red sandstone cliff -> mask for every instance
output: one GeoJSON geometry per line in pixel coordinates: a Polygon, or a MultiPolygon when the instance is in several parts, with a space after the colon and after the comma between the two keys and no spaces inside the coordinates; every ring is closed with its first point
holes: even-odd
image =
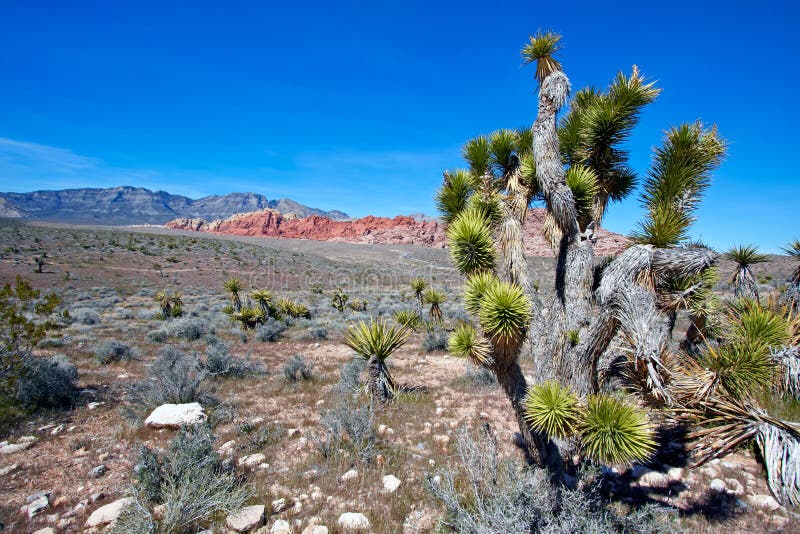
{"type": "MultiPolygon", "coordinates": [[[[234,235],[262,237],[292,238],[355,243],[390,244],[407,244],[443,248],[445,244],[444,227],[436,220],[420,220],[407,216],[388,218],[369,216],[360,219],[341,221],[319,216],[299,218],[291,214],[284,215],[272,208],[235,215],[227,219],[208,222],[198,219],[179,218],[166,223],[168,228],[234,235]]],[[[541,234],[545,213],[543,208],[530,209],[525,225],[526,241],[526,253],[535,256],[552,256],[552,251],[541,234]]],[[[594,250],[597,255],[616,254],[624,248],[626,241],[624,237],[601,228],[596,233],[598,240],[594,250]]]]}

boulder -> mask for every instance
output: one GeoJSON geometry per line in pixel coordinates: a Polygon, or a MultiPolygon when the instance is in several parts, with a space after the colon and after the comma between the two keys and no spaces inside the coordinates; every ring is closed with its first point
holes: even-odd
{"type": "Polygon", "coordinates": [[[755,495],[748,498],[748,502],[754,507],[768,510],[772,511],[776,510],[780,508],[780,504],[770,495],[763,494],[761,495],[755,495]]]}
{"type": "Polygon", "coordinates": [[[279,518],[272,526],[269,532],[271,534],[291,534],[292,530],[291,525],[285,520],[279,518]]]}
{"type": "Polygon", "coordinates": [[[247,532],[262,525],[265,518],[265,505],[252,505],[240,509],[228,515],[226,519],[226,525],[231,529],[237,532],[247,532]]]}
{"type": "Polygon", "coordinates": [[[193,403],[179,404],[165,404],[158,407],[149,415],[145,421],[145,425],[152,428],[165,428],[178,429],[183,426],[191,426],[203,423],[206,419],[206,415],[198,402],[193,403]]]}
{"type": "Polygon", "coordinates": [[[123,510],[133,502],[132,498],[127,497],[115,501],[109,504],[102,506],[93,512],[86,521],[86,527],[99,527],[114,522],[119,517],[123,510]]]}
{"type": "Polygon", "coordinates": [[[26,449],[32,446],[34,442],[20,442],[16,443],[11,443],[0,447],[0,454],[12,454],[26,449]]]}
{"type": "Polygon", "coordinates": [[[346,532],[368,531],[370,527],[370,523],[367,517],[360,513],[347,512],[340,515],[336,523],[346,532]]]}
{"type": "Polygon", "coordinates": [[[266,458],[265,454],[260,453],[256,453],[239,458],[238,465],[242,467],[254,467],[264,462],[266,458]]]}
{"type": "Polygon", "coordinates": [[[392,493],[396,491],[399,487],[401,485],[401,481],[393,475],[385,475],[382,480],[384,491],[388,493],[392,493]]]}
{"type": "Polygon", "coordinates": [[[723,493],[727,491],[727,487],[724,481],[718,478],[716,478],[711,481],[709,486],[712,491],[718,493],[723,493]]]}
{"type": "Polygon", "coordinates": [[[342,482],[346,482],[357,478],[359,474],[355,469],[351,469],[342,475],[341,475],[340,479],[342,482]]]}

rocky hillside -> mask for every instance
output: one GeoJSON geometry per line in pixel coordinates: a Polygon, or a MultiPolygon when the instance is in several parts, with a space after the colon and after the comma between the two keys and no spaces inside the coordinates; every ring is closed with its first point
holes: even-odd
{"type": "MultiPolygon", "coordinates": [[[[224,234],[263,237],[293,238],[356,243],[392,244],[408,244],[441,248],[445,246],[444,228],[438,220],[408,216],[389,218],[369,216],[359,219],[344,221],[314,215],[304,218],[283,214],[271,208],[247,213],[241,213],[223,220],[206,221],[200,218],[178,218],[167,223],[167,228],[224,234]]],[[[525,224],[526,240],[526,252],[533,256],[549,256],[553,253],[541,234],[546,210],[536,207],[530,211],[525,224]]],[[[594,251],[598,255],[615,254],[622,250],[626,243],[625,237],[600,228],[597,233],[598,241],[594,251]]]]}
{"type": "Polygon", "coordinates": [[[333,220],[349,218],[347,214],[339,211],[328,212],[302,205],[290,199],[268,200],[264,195],[253,193],[233,193],[221,196],[210,196],[194,199],[161,191],[153,191],[143,188],[124,186],[104,189],[85,188],[54,191],[36,191],[28,193],[0,193],[0,217],[8,217],[80,224],[122,225],[137,224],[163,224],[169,220],[181,217],[190,218],[223,219],[237,213],[248,212],[269,208],[285,214],[291,214],[300,218],[315,215],[327,217],[333,220]]]}

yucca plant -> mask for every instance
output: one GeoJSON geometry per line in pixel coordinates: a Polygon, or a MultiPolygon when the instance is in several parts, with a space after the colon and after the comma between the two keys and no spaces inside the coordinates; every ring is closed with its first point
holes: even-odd
{"type": "Polygon", "coordinates": [[[386,359],[390,356],[407,341],[412,332],[403,326],[396,326],[388,324],[383,318],[377,319],[372,318],[369,323],[362,321],[348,328],[344,335],[344,342],[349,347],[360,357],[367,361],[370,384],[369,388],[372,398],[383,403],[394,398],[397,388],[386,364],[386,359]]]}
{"type": "Polygon", "coordinates": [[[243,290],[244,286],[240,280],[236,278],[230,278],[223,283],[224,290],[230,294],[231,302],[236,312],[240,311],[242,307],[241,297],[240,294],[243,290]]]}
{"type": "Polygon", "coordinates": [[[430,305],[429,316],[432,322],[436,324],[441,324],[443,320],[442,312],[440,306],[446,299],[446,295],[442,292],[433,288],[427,288],[423,295],[423,302],[430,305]]]}
{"type": "Polygon", "coordinates": [[[423,303],[423,292],[427,289],[428,285],[424,279],[420,278],[411,279],[410,284],[412,290],[421,307],[423,303]]]}
{"type": "Polygon", "coordinates": [[[498,351],[502,353],[507,353],[515,350],[524,339],[528,323],[531,315],[530,304],[520,287],[510,283],[497,280],[487,288],[482,298],[478,315],[481,326],[493,342],[498,351]]]}
{"type": "Polygon", "coordinates": [[[333,295],[331,299],[331,304],[338,312],[343,312],[350,297],[339,288],[337,288],[333,295]]]}
{"type": "Polygon", "coordinates": [[[461,212],[447,228],[447,239],[451,257],[453,261],[460,271],[468,275],[492,269],[495,261],[495,251],[489,224],[483,213],[475,209],[461,212]]]}
{"type": "Polygon", "coordinates": [[[451,334],[448,340],[448,349],[451,354],[457,357],[466,358],[476,365],[489,368],[493,366],[493,361],[491,348],[484,336],[480,335],[472,324],[464,322],[459,322],[451,334]]]}
{"type": "Polygon", "coordinates": [[[587,456],[609,464],[629,463],[635,461],[646,461],[654,451],[656,444],[653,435],[653,430],[644,412],[613,397],[600,395],[589,397],[585,413],[580,424],[581,443],[587,456]]]}
{"type": "Polygon", "coordinates": [[[163,290],[160,290],[155,294],[154,299],[159,305],[161,310],[161,317],[164,319],[181,316],[183,312],[183,307],[182,292],[176,291],[170,294],[163,290]]]}
{"type": "Polygon", "coordinates": [[[759,253],[757,247],[750,245],[740,245],[733,248],[726,253],[725,256],[736,263],[736,269],[730,279],[730,283],[734,284],[734,294],[736,298],[744,298],[758,300],[759,297],[757,284],[752,274],[751,266],[768,260],[767,256],[759,253]]]}
{"type": "Polygon", "coordinates": [[[419,314],[416,310],[396,310],[393,315],[395,321],[400,325],[414,331],[420,326],[422,320],[419,314]]]}
{"type": "Polygon", "coordinates": [[[798,262],[797,268],[795,268],[787,281],[787,286],[782,298],[785,303],[796,312],[800,312],[800,239],[795,239],[782,249],[788,256],[798,262]]]}
{"type": "Polygon", "coordinates": [[[265,322],[267,316],[260,308],[249,306],[243,306],[238,312],[234,312],[233,317],[236,320],[240,322],[245,329],[254,329],[256,326],[265,322]]]}
{"type": "Polygon", "coordinates": [[[251,297],[256,303],[267,318],[271,313],[273,298],[272,293],[264,288],[259,290],[255,290],[251,292],[251,297]]]}

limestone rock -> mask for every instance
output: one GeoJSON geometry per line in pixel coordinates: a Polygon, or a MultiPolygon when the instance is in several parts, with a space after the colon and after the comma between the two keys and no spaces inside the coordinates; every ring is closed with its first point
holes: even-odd
{"type": "Polygon", "coordinates": [[[288,505],[286,499],[281,498],[274,500],[271,504],[271,508],[273,513],[278,513],[282,512],[287,509],[288,505]]]}
{"type": "Polygon", "coordinates": [[[392,475],[385,475],[382,480],[384,489],[385,492],[391,493],[395,492],[399,487],[401,485],[401,481],[396,477],[392,475]]]}
{"type": "Polygon", "coordinates": [[[347,512],[340,515],[336,523],[345,531],[349,532],[368,531],[370,527],[370,523],[366,516],[360,513],[347,512]]]}
{"type": "Polygon", "coordinates": [[[772,511],[776,510],[780,508],[780,504],[770,495],[763,494],[761,495],[755,495],[748,498],[749,503],[753,506],[757,508],[766,509],[772,511]]]}
{"type": "Polygon", "coordinates": [[[145,425],[154,428],[165,428],[178,429],[182,426],[187,425],[191,426],[203,423],[206,419],[206,415],[198,402],[193,403],[179,404],[165,404],[158,407],[149,415],[145,421],[145,425]]]}
{"type": "Polygon", "coordinates": [[[115,501],[109,504],[102,506],[93,512],[86,521],[86,527],[97,527],[111,523],[117,519],[125,508],[130,505],[133,501],[131,498],[127,497],[115,501]]]}
{"type": "Polygon", "coordinates": [[[291,534],[292,530],[291,525],[285,520],[279,518],[272,526],[269,532],[271,534],[291,534]]]}
{"type": "Polygon", "coordinates": [[[343,474],[340,478],[341,481],[345,482],[356,479],[358,477],[359,473],[354,469],[350,469],[350,470],[343,474]]]}
{"type": "Polygon", "coordinates": [[[717,493],[723,493],[727,491],[727,487],[724,481],[718,478],[716,478],[711,481],[709,486],[711,490],[717,493]]]}
{"type": "Polygon", "coordinates": [[[264,454],[260,453],[256,453],[239,458],[238,465],[244,467],[253,467],[263,463],[266,458],[264,454]]]}
{"type": "Polygon", "coordinates": [[[237,532],[247,532],[263,524],[265,517],[265,505],[253,505],[244,507],[228,515],[226,519],[226,525],[231,529],[237,532]]]}

